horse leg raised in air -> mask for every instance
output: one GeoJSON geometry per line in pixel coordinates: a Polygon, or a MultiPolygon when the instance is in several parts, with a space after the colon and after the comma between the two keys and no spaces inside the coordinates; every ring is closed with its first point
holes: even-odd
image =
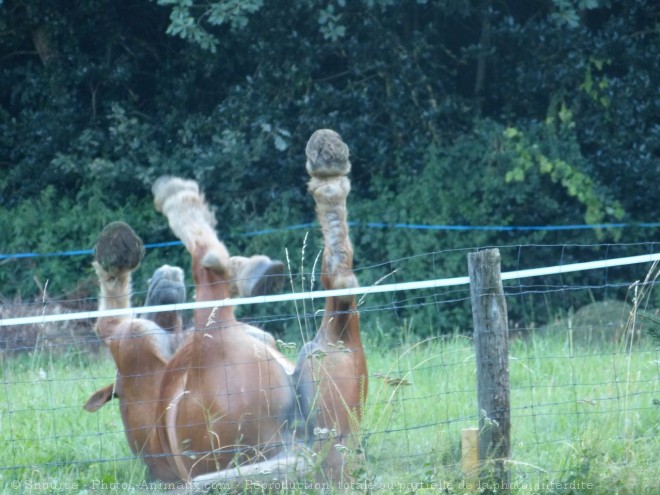
{"type": "MultiPolygon", "coordinates": [[[[218,463],[224,470],[202,474],[205,470],[188,469],[198,487],[216,481],[255,479],[264,481],[289,478],[321,467],[320,478],[336,483],[348,474],[344,455],[354,444],[353,440],[362,415],[361,407],[367,392],[367,373],[365,357],[360,337],[359,319],[354,296],[327,297],[322,323],[314,339],[302,348],[290,383],[295,395],[295,403],[291,404],[292,397],[286,394],[270,398],[270,408],[279,411],[292,411],[280,417],[280,447],[271,449],[248,449],[262,454],[240,462],[233,458],[229,464],[218,463]],[[316,459],[310,458],[308,447],[316,459]],[[287,424],[293,418],[296,424],[287,424]]],[[[313,134],[307,146],[307,170],[311,176],[309,189],[315,201],[318,219],[322,227],[324,246],[321,281],[324,289],[343,289],[357,287],[357,280],[353,272],[353,258],[347,223],[346,199],[350,189],[350,183],[346,176],[350,170],[347,147],[336,132],[321,129],[313,134]]],[[[199,243],[188,241],[195,269],[204,266],[203,260],[221,258],[205,253],[216,241],[207,242],[202,250],[199,243]]],[[[226,312],[219,319],[225,323],[209,342],[222,338],[223,332],[236,327],[230,308],[223,308],[226,312]]],[[[253,383],[264,378],[253,369],[255,375],[235,374],[239,383],[253,383]]],[[[214,433],[219,438],[223,427],[233,423],[220,420],[214,433]]],[[[228,402],[241,392],[214,399],[228,402]]],[[[208,283],[203,276],[208,274],[201,272],[196,275],[200,282],[208,283]]],[[[171,419],[168,423],[170,430],[180,427],[171,419]]],[[[228,368],[224,358],[214,366],[228,368]]],[[[179,397],[183,397],[186,387],[179,387],[179,397]]],[[[222,274],[220,262],[213,273],[222,274]]],[[[258,421],[258,416],[250,409],[250,417],[258,421]]],[[[278,374],[272,383],[282,383],[278,374]]],[[[206,402],[213,403],[213,396],[205,397],[206,402]]],[[[197,408],[202,401],[198,395],[197,408]]],[[[262,361],[257,368],[264,369],[262,361]]],[[[257,401],[266,396],[256,396],[257,401]]]]}
{"type": "MultiPolygon", "coordinates": [[[[351,438],[361,419],[363,402],[367,392],[367,374],[366,361],[360,335],[360,328],[355,295],[326,298],[324,315],[316,337],[301,350],[296,367],[295,382],[307,428],[307,435],[328,437],[324,443],[330,445],[323,463],[324,475],[331,480],[337,480],[345,474],[344,458],[337,446],[352,447],[351,438]]],[[[338,134],[329,130],[319,130],[311,136],[306,148],[307,161],[306,168],[311,177],[307,187],[315,200],[317,217],[322,229],[324,240],[321,281],[325,290],[356,288],[358,283],[353,271],[353,251],[348,232],[346,201],[351,186],[347,175],[350,171],[349,150],[338,134]]]]}
{"type": "MultiPolygon", "coordinates": [[[[218,480],[238,482],[247,479],[285,479],[321,468],[319,476],[337,483],[347,473],[343,452],[349,450],[362,414],[361,406],[367,392],[367,372],[354,296],[327,297],[322,322],[314,339],[303,346],[295,366],[276,349],[269,334],[237,321],[230,305],[194,310],[194,329],[181,344],[151,318],[105,317],[98,320],[99,335],[107,342],[118,368],[117,387],[126,434],[132,449],[143,457],[153,478],[193,481],[199,488],[218,480]]],[[[243,292],[263,293],[272,289],[269,283],[241,284],[243,270],[269,274],[261,259],[232,258],[215,233],[215,219],[195,182],[169,177],[159,179],[153,187],[156,208],[166,216],[173,231],[191,254],[196,301],[222,300],[243,292]]],[[[307,170],[311,176],[309,186],[323,234],[324,245],[321,281],[325,290],[357,287],[346,219],[346,200],[350,187],[348,149],[336,132],[321,129],[312,135],[307,146],[307,170]]],[[[99,241],[95,265],[101,286],[100,308],[130,307],[130,273],[137,267],[143,248],[136,235],[124,224],[117,225],[99,241]]],[[[161,324],[177,328],[176,319],[161,324]]]]}
{"type": "MultiPolygon", "coordinates": [[[[293,367],[266,339],[256,338],[264,333],[237,321],[232,306],[223,306],[216,308],[195,309],[193,318],[195,330],[169,362],[162,383],[159,437],[166,452],[172,453],[167,460],[180,479],[187,480],[197,475],[219,470],[233,464],[250,463],[275,456],[287,445],[295,396],[290,384],[293,367]]],[[[196,301],[204,301],[230,298],[232,264],[228,251],[215,233],[215,219],[195,183],[176,178],[166,177],[158,180],[153,187],[156,208],[167,216],[172,230],[190,252],[196,301]]]]}
{"type": "MultiPolygon", "coordinates": [[[[176,335],[163,329],[152,320],[127,316],[108,316],[97,319],[97,331],[110,350],[117,367],[116,383],[93,393],[84,408],[94,412],[114,396],[119,398],[120,410],[129,446],[134,453],[142,457],[148,467],[150,476],[168,481],[178,480],[177,474],[170,469],[165,459],[159,456],[163,451],[156,430],[161,381],[166,364],[174,354],[177,343],[176,335]]],[[[131,307],[130,301],[132,272],[139,266],[144,250],[142,242],[129,226],[119,221],[107,226],[100,235],[95,251],[94,266],[100,285],[99,310],[122,309],[131,307]]]]}
{"type": "MultiPolygon", "coordinates": [[[[135,318],[130,315],[100,318],[97,324],[98,333],[108,346],[118,368],[115,382],[94,392],[83,407],[93,413],[114,397],[118,397],[128,442],[133,452],[142,457],[149,468],[151,477],[167,480],[180,479],[162,457],[163,449],[155,429],[157,422],[157,406],[160,396],[161,380],[167,363],[190,332],[183,331],[180,311],[173,310],[154,313],[145,313],[142,318],[135,318]]],[[[99,310],[131,308],[130,300],[132,273],[138,266],[145,251],[142,242],[129,226],[121,222],[113,222],[106,227],[100,235],[96,245],[94,266],[100,286],[99,310]]],[[[263,256],[249,258],[237,257],[232,259],[232,293],[238,296],[247,297],[281,289],[283,282],[283,264],[263,256]]],[[[186,293],[183,270],[165,264],[155,271],[149,282],[145,306],[185,303],[186,293]]],[[[263,332],[265,339],[274,346],[273,338],[263,332]]]]}

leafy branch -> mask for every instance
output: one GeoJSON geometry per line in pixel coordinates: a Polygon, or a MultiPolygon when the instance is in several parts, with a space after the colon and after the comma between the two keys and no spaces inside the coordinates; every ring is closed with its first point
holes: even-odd
{"type": "MultiPolygon", "coordinates": [[[[606,214],[620,220],[625,213],[621,204],[617,200],[608,205],[597,191],[597,185],[593,179],[570,163],[560,158],[554,158],[549,156],[542,151],[538,143],[532,141],[523,133],[515,127],[509,127],[503,132],[507,147],[514,153],[513,167],[505,174],[505,182],[523,182],[527,174],[534,170],[538,170],[541,174],[549,175],[553,182],[561,184],[570,196],[575,198],[586,207],[585,222],[592,224],[602,222],[606,214]]],[[[562,120],[570,119],[570,115],[567,114],[568,110],[563,107],[559,114],[562,120]]]]}

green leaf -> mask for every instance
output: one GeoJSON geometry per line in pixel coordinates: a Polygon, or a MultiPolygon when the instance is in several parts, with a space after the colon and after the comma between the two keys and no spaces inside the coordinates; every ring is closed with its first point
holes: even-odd
{"type": "Polygon", "coordinates": [[[504,131],[504,136],[509,139],[512,139],[519,136],[520,134],[518,130],[516,128],[512,127],[507,127],[504,131]]]}

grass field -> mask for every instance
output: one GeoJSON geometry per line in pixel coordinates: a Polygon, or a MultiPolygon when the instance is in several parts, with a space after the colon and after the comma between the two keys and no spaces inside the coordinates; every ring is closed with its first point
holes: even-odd
{"type": "MultiPolygon", "coordinates": [[[[650,495],[660,493],[660,353],[650,344],[632,349],[582,348],[570,345],[565,337],[550,333],[513,341],[510,348],[512,427],[511,494],[565,494],[572,493],[650,495]]],[[[92,415],[81,408],[90,392],[114,379],[114,365],[108,356],[71,353],[55,356],[46,349],[15,357],[3,356],[0,395],[0,485],[5,493],[156,493],[146,481],[143,464],[133,459],[126,443],[116,401],[92,415]]],[[[387,493],[479,493],[479,487],[461,471],[461,429],[478,426],[474,352],[470,338],[456,336],[409,342],[368,338],[366,343],[370,374],[370,386],[360,443],[367,460],[356,473],[355,491],[387,493]]]]}

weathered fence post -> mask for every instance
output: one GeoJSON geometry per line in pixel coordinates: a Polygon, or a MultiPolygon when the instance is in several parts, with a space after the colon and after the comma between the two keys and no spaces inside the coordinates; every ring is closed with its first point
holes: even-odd
{"type": "Polygon", "coordinates": [[[489,492],[488,486],[499,493],[509,490],[510,480],[507,464],[510,454],[510,419],[507,308],[500,273],[500,254],[498,249],[490,249],[468,254],[468,262],[476,355],[479,422],[479,459],[482,465],[481,482],[489,492]]]}

